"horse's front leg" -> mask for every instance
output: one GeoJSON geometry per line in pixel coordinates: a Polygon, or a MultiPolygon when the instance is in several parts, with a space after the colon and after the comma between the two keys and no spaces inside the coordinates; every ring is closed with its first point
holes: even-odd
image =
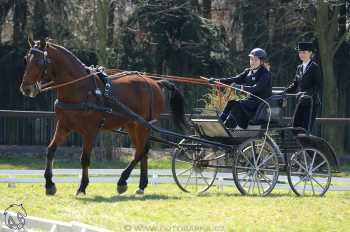
{"type": "Polygon", "coordinates": [[[86,193],[86,189],[89,183],[88,171],[89,165],[90,167],[91,152],[93,145],[94,139],[96,136],[97,135],[91,136],[92,135],[87,136],[84,136],[84,139],[83,150],[81,154],[81,158],[80,158],[82,170],[82,176],[80,186],[75,194],[78,195],[81,193],[85,195],[86,193]]]}
{"type": "Polygon", "coordinates": [[[57,148],[57,146],[61,144],[69,133],[70,130],[69,130],[62,126],[62,123],[59,121],[57,121],[55,133],[53,138],[51,142],[48,147],[47,152],[46,167],[44,176],[46,182],[45,187],[47,196],[48,195],[53,195],[55,194],[57,190],[55,184],[52,180],[53,175],[52,171],[53,167],[53,163],[55,152],[57,148]]]}

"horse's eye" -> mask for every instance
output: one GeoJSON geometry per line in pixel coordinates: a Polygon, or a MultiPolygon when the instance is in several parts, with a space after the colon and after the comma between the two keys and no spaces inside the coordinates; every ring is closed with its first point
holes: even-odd
{"type": "Polygon", "coordinates": [[[24,65],[27,65],[27,56],[24,56],[23,62],[24,60],[24,65]]]}

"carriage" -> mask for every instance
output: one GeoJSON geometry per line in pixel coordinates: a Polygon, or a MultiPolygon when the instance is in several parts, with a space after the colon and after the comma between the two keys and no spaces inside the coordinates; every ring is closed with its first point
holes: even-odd
{"type": "Polygon", "coordinates": [[[117,190],[120,194],[127,190],[127,180],[137,163],[140,162],[141,173],[138,193],[143,194],[148,182],[147,161],[148,144],[149,139],[175,147],[172,159],[172,171],[176,183],[184,192],[203,192],[209,189],[219,175],[233,179],[239,191],[245,195],[268,195],[277,184],[280,172],[285,174],[292,190],[298,195],[324,195],[329,188],[333,171],[337,169],[337,161],[334,150],[326,141],[313,135],[301,128],[294,128],[284,123],[281,116],[284,109],[285,96],[274,95],[268,99],[263,99],[249,128],[245,130],[231,130],[225,127],[218,116],[210,119],[200,118],[191,118],[192,135],[181,134],[158,127],[154,125],[164,108],[164,96],[161,89],[166,89],[171,92],[170,105],[174,122],[180,125],[184,123],[184,99],[175,85],[167,80],[183,81],[189,83],[211,85],[208,81],[195,78],[179,78],[172,76],[151,75],[137,72],[118,72],[108,76],[100,70],[88,68],[68,50],[63,47],[45,40],[35,41],[28,39],[30,47],[25,58],[27,63],[20,89],[24,96],[35,97],[41,92],[56,90],[58,97],[55,106],[57,120],[55,133],[48,147],[45,174],[45,184],[46,194],[54,195],[57,189],[52,179],[53,161],[56,149],[73,130],[83,136],[83,147],[81,156],[82,176],[77,194],[84,194],[89,182],[88,171],[93,143],[98,131],[105,130],[128,134],[135,146],[134,158],[122,173],[118,181],[117,190]],[[149,136],[151,131],[173,136],[182,139],[178,144],[161,138],[149,136]],[[127,132],[116,130],[123,127],[127,132]]]}
{"type": "Polygon", "coordinates": [[[172,158],[172,171],[175,182],[183,192],[206,192],[218,179],[222,181],[226,179],[233,180],[237,188],[242,195],[254,195],[265,196],[269,194],[278,183],[288,182],[291,189],[297,196],[312,195],[324,196],[331,184],[332,173],[338,169],[338,162],[333,148],[322,138],[312,135],[303,128],[290,127],[293,118],[283,120],[282,115],[286,112],[288,99],[295,97],[294,93],[282,96],[274,95],[267,100],[269,105],[261,103],[254,118],[250,122],[248,128],[243,130],[233,130],[226,128],[219,117],[206,119],[196,118],[191,119],[193,131],[192,138],[185,138],[178,143],[172,158]],[[268,117],[268,108],[271,112],[271,117],[268,117]],[[206,139],[202,142],[196,138],[206,139]]]}

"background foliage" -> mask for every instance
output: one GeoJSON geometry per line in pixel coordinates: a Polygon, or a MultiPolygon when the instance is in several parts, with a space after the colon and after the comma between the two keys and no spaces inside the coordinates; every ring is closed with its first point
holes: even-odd
{"type": "MultiPolygon", "coordinates": [[[[197,76],[226,77],[238,73],[248,65],[247,55],[252,48],[261,47],[268,50],[274,86],[285,86],[294,78],[295,68],[299,61],[294,49],[298,41],[306,40],[313,41],[317,49],[315,60],[323,66],[324,86],[322,117],[350,117],[350,94],[347,90],[350,86],[348,25],[349,3],[345,0],[328,1],[324,0],[201,0],[88,0],[57,1],[53,0],[0,0],[0,94],[0,108],[18,110],[53,110],[54,93],[43,94],[34,99],[24,98],[18,90],[24,68],[23,57],[28,48],[26,41],[27,35],[32,34],[36,40],[43,37],[50,37],[56,42],[70,49],[88,65],[97,64],[112,68],[143,71],[153,73],[186,76],[197,76]]],[[[332,142],[341,154],[350,153],[349,126],[334,126],[326,125],[316,131],[332,142]]],[[[204,102],[199,100],[212,90],[203,87],[188,85],[181,86],[186,98],[188,113],[192,108],[203,106],[204,102]]]]}

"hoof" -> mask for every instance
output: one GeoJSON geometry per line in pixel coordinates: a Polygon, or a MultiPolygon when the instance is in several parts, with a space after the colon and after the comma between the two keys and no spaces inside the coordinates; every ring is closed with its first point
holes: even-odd
{"type": "Polygon", "coordinates": [[[46,195],[55,195],[55,194],[57,190],[55,186],[56,185],[52,185],[52,186],[46,188],[46,195]]]}
{"type": "Polygon", "coordinates": [[[138,195],[144,195],[144,190],[143,189],[139,189],[135,191],[135,194],[138,195]]]}
{"type": "Polygon", "coordinates": [[[128,186],[126,185],[118,185],[117,187],[117,191],[120,195],[121,194],[127,191],[128,186]]]}
{"type": "Polygon", "coordinates": [[[76,195],[76,196],[81,195],[86,195],[86,194],[85,190],[79,190],[81,189],[77,190],[76,195]]]}

